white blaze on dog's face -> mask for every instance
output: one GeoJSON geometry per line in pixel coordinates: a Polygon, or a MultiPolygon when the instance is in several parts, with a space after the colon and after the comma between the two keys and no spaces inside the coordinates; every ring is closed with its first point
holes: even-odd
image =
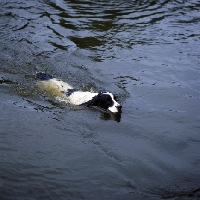
{"type": "Polygon", "coordinates": [[[113,105],[110,107],[108,107],[108,111],[109,109],[110,111],[115,113],[121,111],[121,106],[115,99],[113,94],[108,92],[106,93],[109,95],[110,95],[113,102],[113,105]]]}

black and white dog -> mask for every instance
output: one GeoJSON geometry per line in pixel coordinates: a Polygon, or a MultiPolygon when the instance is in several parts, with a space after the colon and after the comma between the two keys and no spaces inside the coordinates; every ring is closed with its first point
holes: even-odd
{"type": "Polygon", "coordinates": [[[78,90],[74,89],[72,86],[67,83],[52,77],[52,76],[46,73],[40,72],[35,75],[38,80],[37,84],[41,90],[42,89],[45,92],[57,97],[61,100],[71,104],[84,106],[88,107],[92,106],[109,111],[112,113],[121,113],[121,108],[122,106],[117,102],[115,97],[112,93],[108,92],[101,92],[97,93],[89,92],[85,92],[78,90]]]}

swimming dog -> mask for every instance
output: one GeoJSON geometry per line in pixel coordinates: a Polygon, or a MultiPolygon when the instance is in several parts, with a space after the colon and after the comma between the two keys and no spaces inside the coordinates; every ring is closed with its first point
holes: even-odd
{"type": "Polygon", "coordinates": [[[74,105],[90,107],[92,106],[97,107],[104,110],[109,111],[112,113],[120,113],[121,111],[122,106],[116,101],[116,98],[112,93],[108,92],[101,92],[97,93],[93,92],[85,92],[75,89],[70,85],[68,83],[64,82],[63,81],[52,77],[49,73],[40,72],[36,74],[36,78],[38,79],[37,86],[38,84],[39,88],[48,93],[61,99],[61,100],[74,105]]]}

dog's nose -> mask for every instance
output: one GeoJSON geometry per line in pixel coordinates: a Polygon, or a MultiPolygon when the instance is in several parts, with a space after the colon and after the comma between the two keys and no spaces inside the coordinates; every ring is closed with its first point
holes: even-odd
{"type": "Polygon", "coordinates": [[[122,106],[121,105],[117,106],[116,106],[119,112],[120,110],[121,112],[122,106]]]}

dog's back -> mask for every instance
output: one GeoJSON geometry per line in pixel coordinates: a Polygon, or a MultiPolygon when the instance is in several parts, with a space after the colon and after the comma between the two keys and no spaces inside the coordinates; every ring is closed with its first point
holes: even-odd
{"type": "Polygon", "coordinates": [[[68,99],[66,97],[66,92],[67,94],[68,90],[73,89],[73,87],[67,83],[52,77],[52,76],[46,73],[41,72],[36,74],[36,78],[38,79],[37,85],[41,91],[45,94],[52,96],[60,97],[64,99],[68,99]]]}

